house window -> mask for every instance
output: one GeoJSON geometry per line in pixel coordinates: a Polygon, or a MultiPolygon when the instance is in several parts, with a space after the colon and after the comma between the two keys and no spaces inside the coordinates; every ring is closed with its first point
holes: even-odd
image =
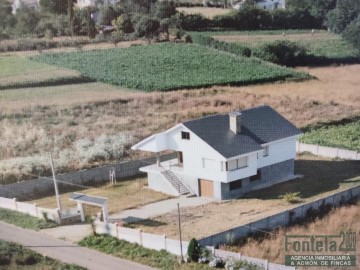
{"type": "Polygon", "coordinates": [[[229,183],[229,187],[230,191],[242,188],[242,180],[237,180],[229,183]]]}
{"type": "Polygon", "coordinates": [[[183,140],[190,140],[190,133],[188,132],[181,132],[181,136],[183,140]]]}
{"type": "Polygon", "coordinates": [[[264,147],[263,157],[269,156],[269,146],[268,145],[264,147]]]}
{"type": "Polygon", "coordinates": [[[243,168],[248,166],[248,157],[244,157],[226,162],[226,171],[231,171],[243,168]]]}
{"type": "Polygon", "coordinates": [[[250,181],[254,181],[261,180],[261,170],[257,170],[257,174],[250,177],[250,181]]]}

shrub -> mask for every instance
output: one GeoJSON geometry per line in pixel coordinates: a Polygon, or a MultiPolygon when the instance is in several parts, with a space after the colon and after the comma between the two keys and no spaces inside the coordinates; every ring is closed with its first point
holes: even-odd
{"type": "Polygon", "coordinates": [[[235,43],[225,43],[227,42],[217,40],[209,36],[195,33],[192,36],[192,42],[204,46],[210,47],[238,55],[239,56],[251,57],[251,51],[248,47],[235,43]]]}
{"type": "Polygon", "coordinates": [[[23,250],[23,251],[17,254],[15,260],[16,264],[19,265],[33,265],[41,261],[41,255],[35,253],[35,252],[28,250],[23,250]]]}
{"type": "Polygon", "coordinates": [[[188,31],[198,31],[203,30],[210,27],[211,25],[211,20],[204,17],[203,15],[199,14],[192,14],[186,15],[182,13],[181,13],[176,16],[177,20],[180,28],[181,28],[188,31]]]}
{"type": "Polygon", "coordinates": [[[302,47],[293,42],[285,40],[283,41],[277,41],[270,43],[264,44],[257,49],[252,51],[254,56],[273,63],[282,65],[291,66],[301,65],[305,60],[306,54],[306,50],[302,47]]]}
{"type": "Polygon", "coordinates": [[[188,248],[187,253],[190,259],[195,262],[199,262],[198,261],[200,254],[200,248],[196,239],[194,238],[192,238],[189,244],[188,248]]]}
{"type": "Polygon", "coordinates": [[[296,203],[301,202],[301,199],[298,197],[299,193],[300,192],[297,192],[293,193],[287,193],[284,195],[279,196],[280,199],[283,199],[288,202],[293,204],[296,203]]]}

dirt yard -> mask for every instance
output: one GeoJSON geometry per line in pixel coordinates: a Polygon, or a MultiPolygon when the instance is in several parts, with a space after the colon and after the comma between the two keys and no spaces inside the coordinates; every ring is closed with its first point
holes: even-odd
{"type": "MultiPolygon", "coordinates": [[[[98,196],[108,198],[108,206],[109,214],[116,213],[124,210],[138,207],[150,203],[170,198],[171,196],[151,190],[147,188],[147,178],[139,178],[137,179],[122,181],[118,181],[115,186],[110,185],[106,185],[98,187],[80,188],[75,188],[76,192],[82,193],[88,195],[98,196]]],[[[32,203],[37,203],[37,206],[49,208],[57,208],[55,196],[51,196],[27,202],[32,203]]],[[[76,203],[70,200],[69,199],[72,192],[62,192],[60,187],[60,195],[61,203],[63,208],[72,208],[76,207],[76,203]]],[[[98,212],[99,212],[99,209],[94,209],[98,212]]],[[[90,211],[93,209],[87,209],[90,211]]]]}
{"type": "MultiPolygon", "coordinates": [[[[291,204],[278,197],[288,192],[299,192],[300,203],[312,201],[319,198],[345,189],[360,184],[360,169],[357,161],[334,161],[329,159],[316,157],[309,155],[301,155],[297,157],[296,166],[296,174],[301,174],[305,176],[300,179],[281,184],[249,194],[244,198],[227,202],[216,202],[202,206],[181,209],[181,221],[183,237],[189,241],[193,236],[198,239],[202,237],[214,234],[218,232],[224,231],[252,221],[257,220],[293,207],[298,204],[291,204]],[[311,185],[311,189],[307,188],[311,185]]],[[[175,211],[135,224],[129,224],[130,227],[139,228],[146,232],[161,234],[166,234],[168,237],[173,238],[178,236],[177,212],[175,211]]]]}

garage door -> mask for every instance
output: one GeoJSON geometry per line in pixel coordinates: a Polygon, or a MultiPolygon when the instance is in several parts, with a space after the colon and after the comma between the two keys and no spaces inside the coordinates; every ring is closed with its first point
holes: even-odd
{"type": "Polygon", "coordinates": [[[213,182],[208,180],[203,179],[199,179],[199,192],[200,196],[206,197],[210,197],[213,198],[214,196],[213,182]]]}

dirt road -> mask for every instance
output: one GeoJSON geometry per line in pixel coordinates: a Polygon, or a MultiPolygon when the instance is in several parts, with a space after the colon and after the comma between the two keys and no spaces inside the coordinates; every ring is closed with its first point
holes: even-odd
{"type": "Polygon", "coordinates": [[[42,233],[17,227],[13,225],[1,222],[0,223],[0,239],[11,242],[18,243],[39,253],[66,263],[76,264],[89,269],[99,270],[104,269],[108,270],[112,269],[123,270],[151,270],[153,268],[118,258],[96,251],[73,244],[62,240],[56,239],[42,233]]]}

